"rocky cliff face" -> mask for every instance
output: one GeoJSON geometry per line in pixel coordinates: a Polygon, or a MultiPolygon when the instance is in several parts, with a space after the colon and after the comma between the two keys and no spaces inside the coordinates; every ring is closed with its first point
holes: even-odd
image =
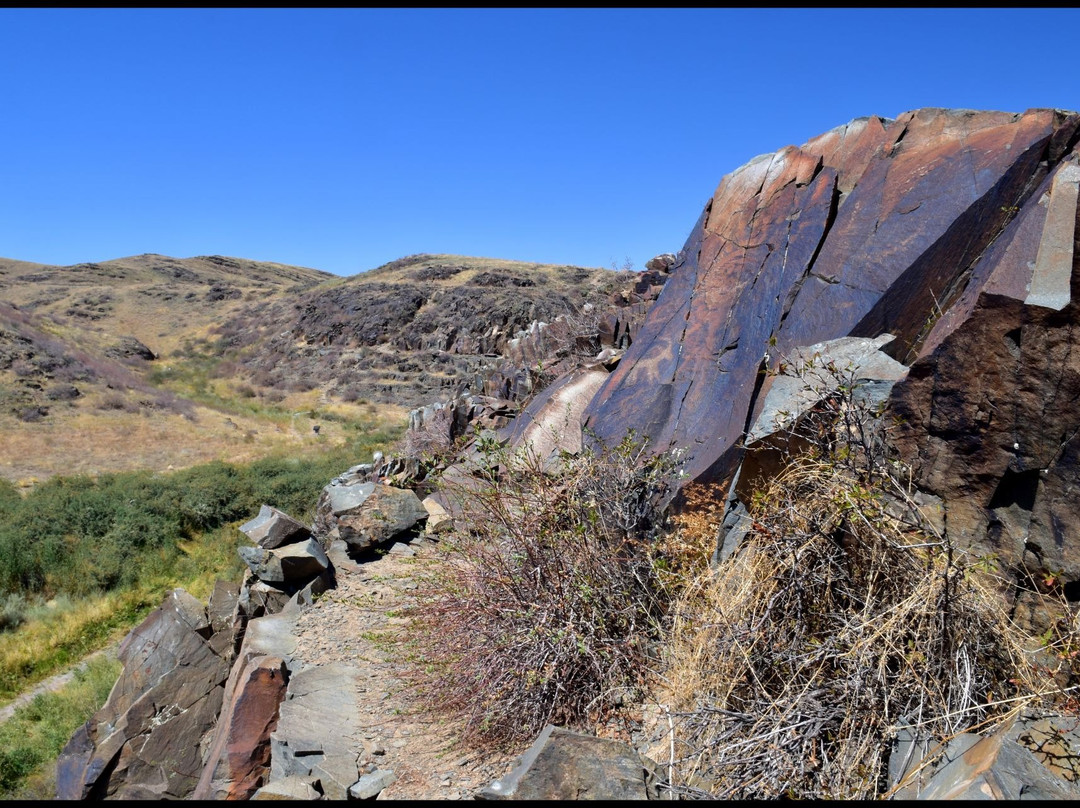
{"type": "Polygon", "coordinates": [[[756,158],[724,178],[697,223],[637,338],[586,410],[587,424],[603,442],[615,443],[629,427],[649,438],[655,451],[682,446],[688,453],[687,471],[700,481],[729,479],[742,458],[741,439],[760,416],[778,367],[802,347],[843,337],[896,337],[883,349],[911,371],[893,390],[890,406],[899,423],[899,446],[923,492],[941,497],[949,536],[1017,565],[1066,571],[1069,581],[1080,581],[1080,539],[1075,535],[1080,415],[1075,334],[1079,310],[1071,295],[1077,274],[1078,114],[1041,108],[1018,114],[921,108],[890,120],[874,117],[854,120],[806,143],[756,158]]]}

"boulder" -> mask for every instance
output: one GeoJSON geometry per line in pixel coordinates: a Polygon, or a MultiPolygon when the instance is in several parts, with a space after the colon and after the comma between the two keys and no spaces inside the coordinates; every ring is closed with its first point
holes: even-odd
{"type": "Polygon", "coordinates": [[[339,495],[336,500],[331,493],[330,501],[336,521],[337,535],[355,551],[385,542],[411,529],[428,516],[427,512],[414,492],[408,489],[400,489],[392,486],[371,484],[372,488],[363,496],[355,496],[348,500],[339,495]],[[356,506],[344,507],[346,501],[356,501],[356,506]]]}
{"type": "Polygon", "coordinates": [[[112,358],[125,359],[137,359],[147,361],[154,361],[158,357],[151,349],[134,337],[129,336],[121,338],[115,345],[106,348],[105,355],[112,358]]]}
{"type": "Polygon", "coordinates": [[[647,270],[666,272],[670,271],[677,259],[675,255],[671,253],[662,253],[648,260],[645,265],[647,270]]]}
{"type": "Polygon", "coordinates": [[[269,550],[288,544],[302,542],[308,539],[311,533],[307,526],[276,508],[263,504],[257,516],[240,526],[239,530],[258,546],[269,550]]]}
{"type": "Polygon", "coordinates": [[[312,537],[300,543],[287,545],[268,550],[261,547],[239,547],[238,552],[251,571],[262,581],[271,584],[285,584],[310,581],[328,568],[330,562],[318,541],[312,537]]]}

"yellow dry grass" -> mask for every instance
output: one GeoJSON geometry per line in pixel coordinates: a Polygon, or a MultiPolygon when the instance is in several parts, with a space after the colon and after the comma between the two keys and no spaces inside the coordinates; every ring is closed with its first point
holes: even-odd
{"type": "MultiPolygon", "coordinates": [[[[281,450],[304,452],[343,445],[351,438],[343,421],[311,418],[311,411],[319,405],[316,391],[286,399],[291,415],[282,419],[226,413],[198,406],[194,422],[176,414],[159,412],[145,413],[94,410],[76,411],[32,425],[20,424],[10,416],[0,417],[0,476],[27,488],[54,475],[96,474],[144,469],[173,470],[217,460],[229,462],[248,462],[281,450]]],[[[404,409],[386,405],[376,408],[337,403],[322,406],[323,411],[332,411],[345,418],[390,425],[402,423],[406,415],[404,409]]]]}

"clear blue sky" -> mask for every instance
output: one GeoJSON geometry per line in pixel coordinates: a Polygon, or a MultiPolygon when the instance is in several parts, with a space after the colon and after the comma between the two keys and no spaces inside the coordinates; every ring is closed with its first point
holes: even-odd
{"type": "Polygon", "coordinates": [[[891,117],[923,105],[1019,111],[1034,107],[1080,108],[1074,31],[1080,30],[1080,11],[1073,9],[458,10],[374,9],[0,9],[0,256],[65,265],[154,251],[179,257],[219,254],[308,266],[348,276],[414,252],[442,252],[603,267],[630,258],[639,269],[655,253],[678,250],[722,176],[759,154],[799,143],[853,118],[873,114],[891,117]]]}

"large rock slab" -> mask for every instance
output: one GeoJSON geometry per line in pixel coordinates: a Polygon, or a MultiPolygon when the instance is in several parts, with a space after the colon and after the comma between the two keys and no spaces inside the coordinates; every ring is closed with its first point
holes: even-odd
{"type": "Polygon", "coordinates": [[[987,736],[965,732],[949,740],[939,758],[930,765],[923,764],[928,745],[916,743],[909,733],[903,733],[890,758],[890,781],[897,799],[948,800],[1076,800],[1080,794],[1080,718],[1059,716],[1017,718],[987,736]]]}
{"type": "MultiPolygon", "coordinates": [[[[659,453],[678,446],[688,451],[685,469],[693,480],[728,479],[740,460],[739,440],[759,416],[779,359],[793,348],[847,336],[873,338],[889,332],[896,337],[887,352],[905,365],[917,357],[945,312],[955,305],[975,307],[963,294],[973,284],[984,286],[993,269],[987,259],[1002,260],[1008,238],[1026,223],[1024,246],[1006,257],[1028,275],[1020,285],[1024,299],[1034,266],[1043,266],[1053,301],[1061,302],[1064,234],[1046,240],[1045,262],[1036,261],[1047,211],[1033,212],[1074,143],[1080,115],[1045,109],[1020,114],[922,108],[890,120],[874,117],[857,120],[805,143],[757,158],[724,178],[700,218],[631,347],[586,409],[587,426],[601,442],[614,446],[631,428],[659,453]]],[[[1073,180],[1071,171],[1058,184],[1066,208],[1073,180]]],[[[1064,223],[1067,214],[1049,218],[1064,223]]]]}
{"type": "Polygon", "coordinates": [[[204,608],[184,590],[176,590],[122,642],[118,657],[125,667],[104,706],[73,736],[59,757],[57,767],[57,792],[60,799],[178,799],[188,797],[196,786],[202,767],[200,743],[218,716],[229,671],[228,661],[216,653],[208,640],[213,630],[204,608]]]}
{"type": "Polygon", "coordinates": [[[285,696],[289,672],[282,657],[248,653],[234,666],[226,687],[224,703],[211,746],[209,758],[193,795],[193,799],[249,799],[264,783],[268,777],[271,747],[270,736],[277,725],[279,707],[285,696]]]}
{"type": "Polygon", "coordinates": [[[296,778],[313,786],[317,783],[325,798],[341,800],[348,798],[348,790],[360,778],[359,757],[363,748],[357,703],[359,669],[338,662],[322,666],[306,668],[293,675],[289,683],[286,699],[281,705],[278,724],[271,736],[272,752],[271,770],[268,785],[290,778],[296,778]]]}

